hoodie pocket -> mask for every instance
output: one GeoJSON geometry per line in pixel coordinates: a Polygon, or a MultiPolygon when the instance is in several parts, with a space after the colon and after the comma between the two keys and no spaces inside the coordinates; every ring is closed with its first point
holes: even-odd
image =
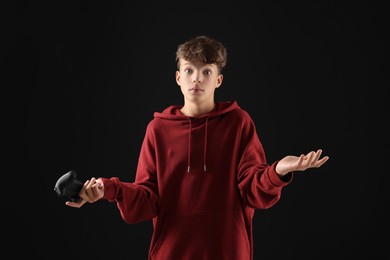
{"type": "Polygon", "coordinates": [[[186,214],[171,215],[164,218],[164,224],[159,226],[159,230],[156,229],[156,242],[152,245],[150,254],[153,259],[250,259],[250,240],[241,211],[199,211],[186,214]]]}

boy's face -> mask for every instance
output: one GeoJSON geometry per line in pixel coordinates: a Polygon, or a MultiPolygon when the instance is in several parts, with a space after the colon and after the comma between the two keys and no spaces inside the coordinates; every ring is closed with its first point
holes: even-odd
{"type": "Polygon", "coordinates": [[[221,85],[223,77],[222,74],[218,74],[218,67],[214,64],[207,64],[197,61],[192,61],[192,62],[181,59],[180,62],[180,70],[176,72],[176,79],[177,83],[180,87],[186,102],[196,102],[200,104],[206,101],[214,102],[214,95],[215,89],[221,85]]]}

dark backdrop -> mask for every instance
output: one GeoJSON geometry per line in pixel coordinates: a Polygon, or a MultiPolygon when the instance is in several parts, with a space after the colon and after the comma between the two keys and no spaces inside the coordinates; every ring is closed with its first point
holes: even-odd
{"type": "Polygon", "coordinates": [[[85,1],[78,3],[63,1],[40,2],[31,1],[26,3],[2,4],[2,90],[4,142],[3,159],[9,167],[2,174],[4,238],[6,251],[15,259],[27,254],[29,258],[48,259],[146,259],[152,230],[151,221],[128,226],[121,218],[115,205],[104,201],[87,205],[81,209],[68,208],[53,190],[56,179],[71,169],[75,169],[81,179],[116,176],[125,181],[133,181],[140,147],[147,123],[151,120],[154,111],[160,111],[171,104],[182,104],[181,92],[175,81],[175,51],[178,44],[198,34],[208,34],[226,44],[229,54],[222,87],[215,92],[217,101],[235,100],[252,115],[270,163],[289,154],[298,155],[320,147],[331,158],[322,168],[296,174],[293,183],[284,189],[280,202],[271,209],[257,211],[254,220],[255,259],[351,259],[359,256],[365,259],[388,259],[387,241],[388,223],[384,215],[389,202],[386,179],[388,172],[388,101],[386,94],[388,72],[384,70],[386,46],[385,37],[388,33],[383,6],[377,6],[372,2],[312,1],[277,3],[214,2],[144,3],[129,1],[126,5],[104,1],[85,1]]]}

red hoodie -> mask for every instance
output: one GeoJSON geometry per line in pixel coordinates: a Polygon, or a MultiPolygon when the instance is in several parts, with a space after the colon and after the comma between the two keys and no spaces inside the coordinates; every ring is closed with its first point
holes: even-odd
{"type": "Polygon", "coordinates": [[[150,246],[148,259],[171,260],[253,260],[252,220],[255,209],[265,209],[274,205],[280,198],[282,188],[292,181],[293,173],[289,173],[281,179],[275,172],[276,162],[268,166],[266,157],[252,120],[248,113],[239,107],[236,101],[218,103],[213,111],[199,118],[185,116],[180,111],[181,106],[170,106],[161,113],[155,111],[153,120],[148,124],[140,153],[135,181],[134,183],[122,182],[117,178],[102,178],[105,189],[104,199],[116,203],[125,222],[132,223],[153,219],[154,231],[150,246]]]}

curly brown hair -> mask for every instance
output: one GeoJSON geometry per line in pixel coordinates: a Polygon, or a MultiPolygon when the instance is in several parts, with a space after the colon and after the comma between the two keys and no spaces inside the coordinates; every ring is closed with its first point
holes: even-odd
{"type": "Polygon", "coordinates": [[[200,35],[189,40],[179,45],[176,52],[176,58],[177,68],[180,69],[180,58],[189,61],[199,61],[208,64],[216,64],[218,68],[219,73],[222,74],[222,70],[225,66],[227,62],[227,51],[223,44],[217,40],[204,35],[200,35]]]}

